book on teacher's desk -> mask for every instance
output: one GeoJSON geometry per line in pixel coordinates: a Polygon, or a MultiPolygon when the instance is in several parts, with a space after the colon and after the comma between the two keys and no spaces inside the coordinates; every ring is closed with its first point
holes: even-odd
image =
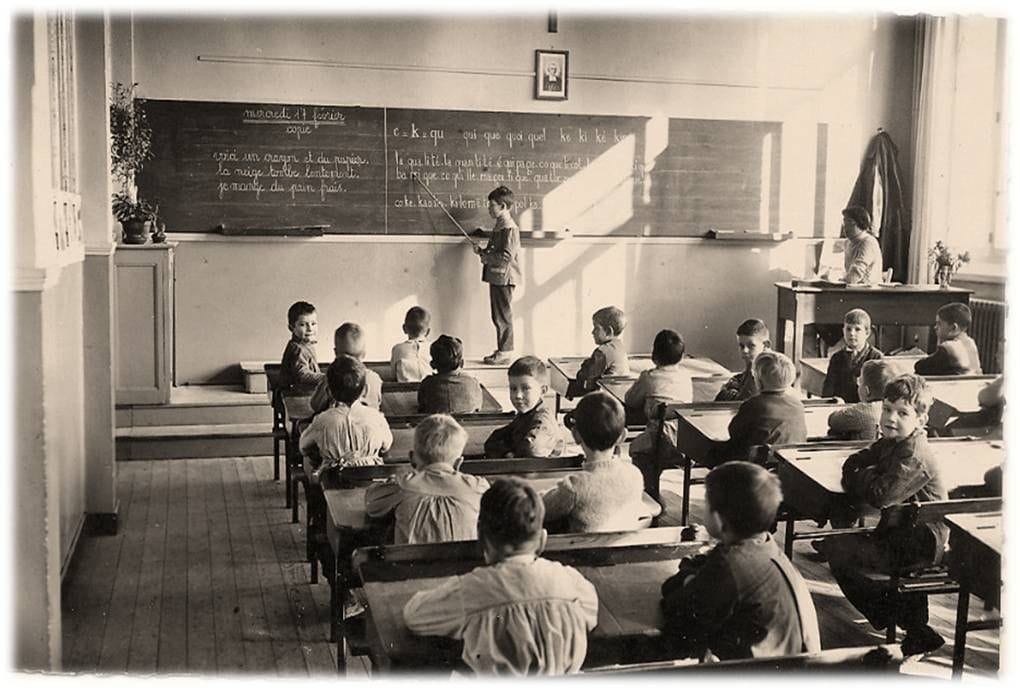
{"type": "Polygon", "coordinates": [[[790,284],[794,287],[806,287],[829,288],[847,288],[847,283],[843,281],[835,281],[820,279],[793,279],[790,284]]]}

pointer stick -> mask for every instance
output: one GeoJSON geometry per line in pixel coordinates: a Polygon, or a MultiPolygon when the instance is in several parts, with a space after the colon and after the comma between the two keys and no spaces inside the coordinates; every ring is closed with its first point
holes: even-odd
{"type": "Polygon", "coordinates": [[[420,178],[416,172],[412,172],[411,177],[422,186],[431,197],[435,201],[448,217],[460,231],[473,245],[478,246],[477,242],[474,241],[457,221],[450,213],[438,198],[434,194],[431,190],[420,178]]]}

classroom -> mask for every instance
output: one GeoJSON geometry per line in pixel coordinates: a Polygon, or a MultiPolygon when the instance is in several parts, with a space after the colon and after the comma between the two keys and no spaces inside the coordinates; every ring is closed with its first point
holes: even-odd
{"type": "Polygon", "coordinates": [[[839,13],[665,11],[604,14],[532,7],[513,13],[178,13],[168,6],[157,13],[24,8],[11,16],[13,271],[12,670],[21,673],[385,678],[390,673],[636,674],[858,671],[963,680],[1005,678],[1009,664],[1000,652],[1006,324],[1009,50],[1005,15],[893,13],[865,7],[839,13]],[[534,615],[536,660],[497,606],[534,615]],[[763,567],[774,590],[754,589],[738,568],[763,567]],[[507,624],[510,652],[478,630],[507,624]],[[731,622],[762,608],[775,614],[742,627],[731,622]],[[442,603],[463,595],[459,620],[442,603]]]}

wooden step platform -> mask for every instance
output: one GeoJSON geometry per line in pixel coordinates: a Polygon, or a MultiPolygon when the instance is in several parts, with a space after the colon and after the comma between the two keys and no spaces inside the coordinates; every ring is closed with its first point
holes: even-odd
{"type": "Polygon", "coordinates": [[[231,424],[211,424],[156,426],[142,426],[116,429],[117,460],[129,460],[171,459],[271,455],[274,450],[270,423],[235,423],[231,424]]]}

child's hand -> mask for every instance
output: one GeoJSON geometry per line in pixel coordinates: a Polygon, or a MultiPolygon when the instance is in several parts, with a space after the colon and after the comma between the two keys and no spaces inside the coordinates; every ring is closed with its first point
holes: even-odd
{"type": "Polygon", "coordinates": [[[712,537],[705,526],[700,524],[695,525],[690,525],[684,528],[681,533],[681,537],[682,541],[699,541],[697,542],[711,541],[712,537]]]}
{"type": "Polygon", "coordinates": [[[480,256],[482,252],[480,245],[476,244],[472,244],[472,249],[475,254],[480,256]]]}

